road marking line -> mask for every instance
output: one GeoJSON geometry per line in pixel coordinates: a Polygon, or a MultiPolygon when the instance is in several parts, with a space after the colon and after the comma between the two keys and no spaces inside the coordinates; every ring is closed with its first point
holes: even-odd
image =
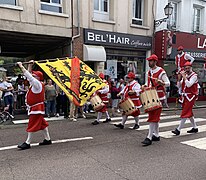
{"type": "MultiPolygon", "coordinates": [[[[160,120],[159,126],[160,128],[172,126],[177,125],[179,125],[180,121],[181,120],[175,120],[177,121],[167,122],[161,122],[160,120]]],[[[136,130],[140,131],[138,130],[144,130],[149,129],[149,125],[143,125],[142,127],[141,125],[139,129],[136,130]]],[[[206,119],[200,118],[196,118],[195,120],[196,124],[198,122],[206,121],[206,119]]],[[[188,120],[184,123],[186,124],[190,124],[190,121],[188,120]]],[[[128,127],[132,129],[134,127],[128,127]]]]}
{"type": "MultiPolygon", "coordinates": [[[[82,138],[76,138],[68,139],[58,140],[52,141],[52,144],[60,143],[71,142],[76,141],[87,140],[91,140],[94,138],[92,137],[84,137],[82,138]]],[[[0,147],[0,151],[12,149],[16,149],[17,147],[17,145],[11,145],[13,146],[0,147]]],[[[40,144],[38,143],[32,143],[31,146],[37,146],[40,144]]]]}
{"type": "MultiPolygon", "coordinates": [[[[159,135],[164,138],[168,138],[179,137],[175,135],[170,131],[166,131],[164,132],[160,132],[159,135]]],[[[181,132],[179,136],[191,135],[191,133],[187,133],[187,131],[191,129],[191,127],[187,128],[185,128],[181,129],[181,132]]],[[[206,125],[201,125],[203,126],[198,126],[198,132],[205,132],[206,130],[206,125]]]]}
{"type": "Polygon", "coordinates": [[[183,144],[184,144],[194,147],[198,149],[201,149],[206,150],[206,138],[198,138],[198,139],[186,141],[180,142],[183,144]]]}
{"type": "MultiPolygon", "coordinates": [[[[122,116],[118,117],[112,117],[111,120],[113,121],[117,120],[121,120],[122,118],[122,116]]],[[[140,117],[138,118],[142,118],[147,117],[148,119],[148,114],[142,114],[138,116],[140,117]]],[[[131,116],[128,116],[128,119],[132,119],[135,117],[131,116]]],[[[100,119],[100,122],[102,122],[106,120],[107,119],[102,119],[104,118],[100,119]]],[[[163,113],[161,115],[163,116],[167,114],[163,113]]]]}
{"type": "MultiPolygon", "coordinates": [[[[179,118],[179,115],[174,115],[170,116],[165,116],[161,117],[161,121],[162,120],[170,119],[179,118]]],[[[133,120],[127,120],[125,124],[131,124],[135,122],[134,118],[132,116],[133,120]]],[[[140,122],[147,122],[148,118],[141,119],[140,117],[140,122]]],[[[109,124],[114,124],[121,123],[121,121],[117,121],[119,122],[112,122],[109,124]]]]}
{"type": "MultiPolygon", "coordinates": [[[[57,117],[45,118],[46,121],[60,121],[64,120],[64,117],[62,116],[57,117]]],[[[28,123],[29,119],[24,119],[22,120],[14,120],[13,123],[16,124],[24,124],[28,123]]],[[[111,121],[120,120],[122,119],[122,117],[112,117],[111,119],[113,120],[111,121]]],[[[140,115],[140,119],[142,117],[148,117],[148,114],[144,114],[140,115]]],[[[129,115],[128,119],[132,119],[134,117],[130,116],[129,115]]],[[[100,119],[100,123],[101,122],[105,121],[105,119],[100,119]]],[[[167,115],[164,113],[160,114],[163,115],[167,115]]]]}

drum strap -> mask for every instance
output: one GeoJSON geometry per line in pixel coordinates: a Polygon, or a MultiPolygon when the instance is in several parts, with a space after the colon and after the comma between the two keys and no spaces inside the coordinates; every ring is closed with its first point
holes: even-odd
{"type": "Polygon", "coordinates": [[[149,76],[152,87],[156,87],[155,86],[152,80],[152,74],[149,70],[149,76]]]}
{"type": "Polygon", "coordinates": [[[155,87],[152,79],[150,75],[150,80],[153,88],[154,87],[155,87]]]}

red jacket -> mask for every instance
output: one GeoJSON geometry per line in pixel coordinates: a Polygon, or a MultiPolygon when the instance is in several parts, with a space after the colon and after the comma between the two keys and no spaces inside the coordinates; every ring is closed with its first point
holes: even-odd
{"type": "Polygon", "coordinates": [[[42,90],[39,94],[38,92],[37,94],[32,92],[31,87],[29,89],[26,95],[26,102],[27,104],[29,109],[28,112],[29,116],[31,114],[45,114],[44,99],[44,87],[43,83],[41,83],[42,85],[42,90]]]}

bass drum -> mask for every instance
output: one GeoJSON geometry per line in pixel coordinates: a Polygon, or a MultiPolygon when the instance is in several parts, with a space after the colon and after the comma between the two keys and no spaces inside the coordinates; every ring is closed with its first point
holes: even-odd
{"type": "Polygon", "coordinates": [[[147,112],[152,111],[158,109],[162,107],[162,105],[160,101],[159,97],[155,88],[154,87],[150,88],[152,87],[149,87],[147,88],[140,93],[140,99],[144,108],[144,111],[147,112]]]}

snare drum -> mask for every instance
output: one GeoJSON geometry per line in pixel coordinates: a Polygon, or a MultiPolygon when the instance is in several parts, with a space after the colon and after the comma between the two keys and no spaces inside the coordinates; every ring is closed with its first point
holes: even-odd
{"type": "Polygon", "coordinates": [[[130,115],[136,111],[138,109],[136,109],[134,104],[132,100],[129,98],[127,98],[123,100],[119,103],[120,108],[124,110],[123,111],[126,115],[130,115]]]}
{"type": "Polygon", "coordinates": [[[152,111],[158,109],[162,107],[162,105],[160,101],[159,97],[155,88],[153,87],[149,87],[147,88],[140,93],[140,99],[144,108],[144,111],[147,112],[152,111]]]}
{"type": "Polygon", "coordinates": [[[97,111],[102,109],[105,105],[100,97],[96,94],[97,95],[95,95],[92,97],[91,97],[90,101],[92,105],[94,110],[97,111]]]}

